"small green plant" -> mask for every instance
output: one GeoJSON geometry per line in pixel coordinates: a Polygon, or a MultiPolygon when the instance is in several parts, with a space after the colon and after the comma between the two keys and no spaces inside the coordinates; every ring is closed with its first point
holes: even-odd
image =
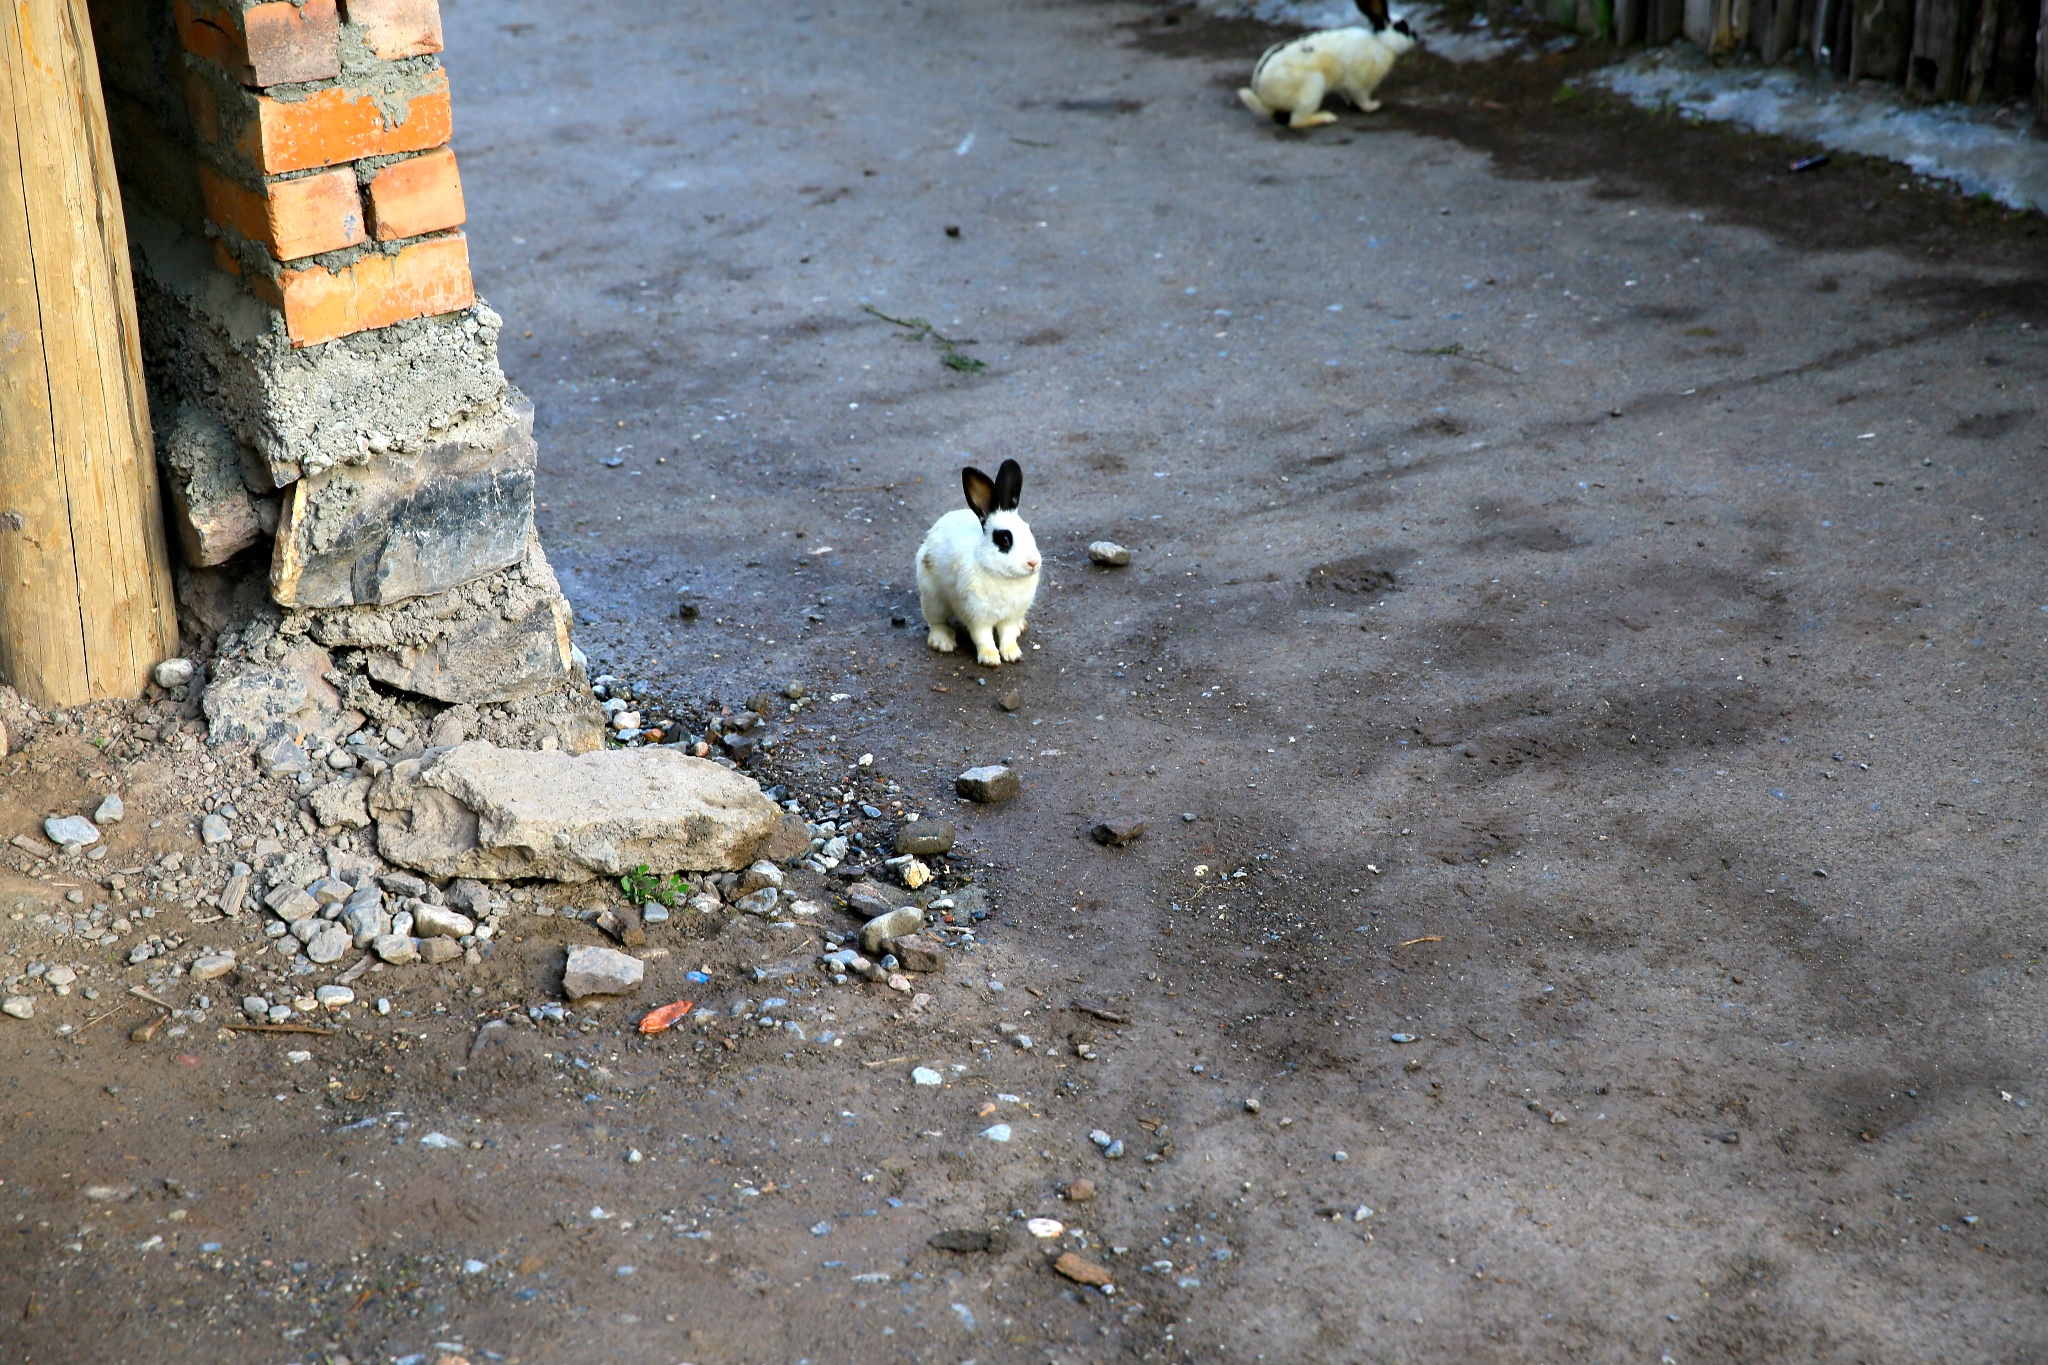
{"type": "Polygon", "coordinates": [[[941,363],[956,371],[966,373],[983,373],[987,368],[986,363],[963,353],[959,347],[978,344],[971,339],[952,339],[937,331],[928,320],[916,317],[899,318],[885,313],[871,305],[863,305],[863,310],[880,319],[905,329],[904,339],[913,343],[928,340],[934,343],[939,351],[941,363]]]}
{"type": "Polygon", "coordinates": [[[680,873],[665,878],[653,872],[642,863],[619,877],[620,888],[630,902],[637,905],[653,902],[672,908],[678,900],[689,895],[691,888],[680,873]]]}

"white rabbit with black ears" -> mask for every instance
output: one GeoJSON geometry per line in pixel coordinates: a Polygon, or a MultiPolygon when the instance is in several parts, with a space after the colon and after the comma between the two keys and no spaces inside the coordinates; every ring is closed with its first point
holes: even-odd
{"type": "Polygon", "coordinates": [[[1336,122],[1336,116],[1322,109],[1324,98],[1338,93],[1361,112],[1375,112],[1381,107],[1372,95],[1391,70],[1397,58],[1417,45],[1414,33],[1405,20],[1391,20],[1387,0],[1355,0],[1367,25],[1319,31],[1269,49],[1256,65],[1250,85],[1238,91],[1241,102],[1256,114],[1285,122],[1290,129],[1302,130],[1336,122]]]}
{"type": "Polygon", "coordinates": [[[1042,558],[1027,522],[1017,513],[1023,476],[1017,461],[1005,459],[994,479],[970,465],[961,471],[968,506],[944,514],[931,528],[917,553],[917,585],[931,649],[951,653],[958,647],[954,623],[963,626],[975,646],[978,664],[991,667],[1021,658],[1019,641],[1038,588],[1042,558]]]}

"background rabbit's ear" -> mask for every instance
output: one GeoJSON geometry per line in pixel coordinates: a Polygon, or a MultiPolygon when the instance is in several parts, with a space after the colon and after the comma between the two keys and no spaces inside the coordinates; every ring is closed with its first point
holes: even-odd
{"type": "Polygon", "coordinates": [[[969,506],[983,522],[998,506],[997,485],[981,470],[970,466],[962,469],[962,483],[969,506]]]}
{"type": "Polygon", "coordinates": [[[1022,475],[1021,467],[1015,459],[1006,459],[1000,467],[994,486],[996,504],[1000,509],[1014,511],[1019,505],[1021,493],[1022,475]]]}
{"type": "Polygon", "coordinates": [[[1390,25],[1389,0],[1355,0],[1358,9],[1368,21],[1375,32],[1383,31],[1390,25]]]}

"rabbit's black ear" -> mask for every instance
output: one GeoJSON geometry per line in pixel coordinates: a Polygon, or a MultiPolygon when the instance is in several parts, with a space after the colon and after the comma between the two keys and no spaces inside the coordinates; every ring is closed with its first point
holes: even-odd
{"type": "Polygon", "coordinates": [[[983,522],[997,508],[999,500],[997,484],[979,469],[971,466],[962,469],[962,483],[969,506],[983,522]]]}
{"type": "Polygon", "coordinates": [[[1389,0],[1355,0],[1356,6],[1376,33],[1385,30],[1390,25],[1389,0]]]}
{"type": "Polygon", "coordinates": [[[1019,505],[1021,493],[1022,477],[1021,466],[1013,459],[1006,459],[1000,467],[995,482],[996,505],[1002,510],[1015,511],[1019,505]]]}

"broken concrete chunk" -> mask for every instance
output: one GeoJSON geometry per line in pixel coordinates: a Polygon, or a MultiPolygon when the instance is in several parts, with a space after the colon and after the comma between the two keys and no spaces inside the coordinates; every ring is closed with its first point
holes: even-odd
{"type": "Polygon", "coordinates": [[[371,823],[366,804],[371,782],[366,775],[358,774],[350,777],[339,778],[315,790],[309,801],[314,818],[324,828],[364,829],[371,823]]]}
{"type": "Polygon", "coordinates": [[[186,563],[195,569],[223,564],[264,537],[263,517],[243,477],[244,460],[240,443],[222,421],[196,402],[181,403],[168,428],[160,434],[159,444],[172,523],[177,532],[186,563]]]}
{"type": "Polygon", "coordinates": [[[613,949],[579,944],[568,950],[563,986],[564,993],[571,1001],[593,995],[621,995],[637,989],[643,979],[644,965],[639,959],[613,949]]]}
{"type": "Polygon", "coordinates": [[[388,860],[435,876],[502,880],[536,878],[573,882],[616,876],[642,863],[658,872],[744,868],[780,826],[782,813],[749,778],[665,747],[604,750],[581,755],[503,750],[483,742],[470,742],[400,762],[374,782],[369,805],[377,823],[379,850],[388,860]]]}
{"type": "Polygon", "coordinates": [[[516,407],[500,406],[447,429],[437,441],[384,454],[365,464],[346,464],[300,479],[287,490],[272,558],[272,596],[281,606],[305,608],[383,605],[444,592],[520,561],[532,530],[535,445],[531,436],[532,406],[521,400],[516,407]]]}
{"type": "Polygon", "coordinates": [[[214,681],[205,691],[201,704],[209,720],[209,744],[253,744],[267,756],[281,740],[301,741],[312,733],[337,738],[361,725],[362,714],[344,709],[339,692],[324,679],[333,666],[330,654],[317,645],[303,644],[289,651],[272,666],[246,670],[214,681]]]}
{"type": "Polygon", "coordinates": [[[498,907],[498,898],[485,883],[471,878],[456,879],[447,889],[446,896],[449,905],[475,918],[484,918],[492,914],[498,907]]]}
{"type": "Polygon", "coordinates": [[[921,973],[943,972],[944,964],[935,941],[914,934],[908,936],[885,938],[879,943],[881,953],[895,955],[903,971],[921,973]]]}
{"type": "Polygon", "coordinates": [[[966,770],[957,777],[955,785],[957,793],[968,800],[984,804],[1000,803],[1015,798],[1021,791],[1021,781],[1013,769],[1003,765],[987,765],[966,770]]]}

